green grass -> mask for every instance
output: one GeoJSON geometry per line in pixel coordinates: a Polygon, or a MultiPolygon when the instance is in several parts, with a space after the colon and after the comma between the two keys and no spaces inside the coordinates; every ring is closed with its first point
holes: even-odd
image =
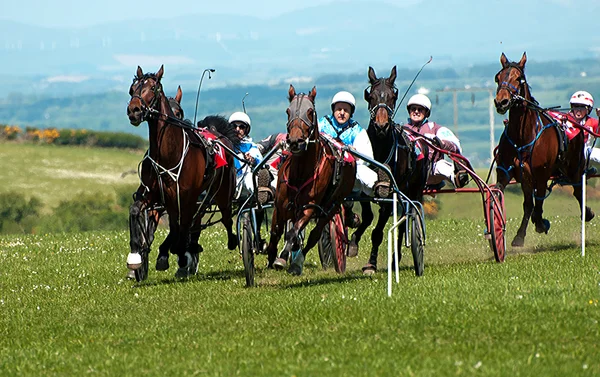
{"type": "MultiPolygon", "coordinates": [[[[264,269],[265,257],[257,256],[257,288],[244,288],[243,268],[238,252],[225,250],[225,234],[221,226],[212,227],[201,236],[206,250],[201,256],[199,274],[185,282],[173,279],[174,267],[162,274],[151,269],[148,281],[138,284],[125,280],[128,231],[63,235],[0,236],[0,257],[3,265],[0,281],[0,375],[126,375],[297,376],[416,375],[555,376],[600,374],[599,321],[600,236],[594,223],[588,224],[588,254],[582,258],[577,244],[578,219],[574,217],[552,218],[554,229],[547,235],[528,234],[524,250],[509,250],[505,264],[496,264],[482,234],[482,220],[429,220],[425,276],[415,278],[409,252],[401,263],[400,284],[393,284],[393,297],[387,297],[385,270],[368,279],[359,272],[370,244],[364,239],[359,257],[349,261],[347,274],[341,275],[319,269],[316,249],[310,253],[303,277],[264,269]]],[[[516,221],[510,220],[509,233],[513,236],[516,221]]],[[[155,247],[166,235],[161,229],[155,247]]],[[[383,247],[379,265],[386,265],[383,247]]]]}
{"type": "Polygon", "coordinates": [[[133,186],[132,193],[139,183],[137,175],[137,166],[143,155],[142,151],[131,151],[111,149],[42,145],[7,143],[0,143],[0,158],[3,168],[0,174],[0,178],[3,183],[0,187],[0,193],[11,192],[23,193],[28,196],[36,196],[46,205],[46,209],[54,207],[62,200],[68,200],[80,193],[114,193],[114,189],[123,186],[133,186]]]}
{"type": "MultiPolygon", "coordinates": [[[[128,231],[18,236],[0,235],[0,376],[99,375],[322,376],[410,375],[421,376],[479,375],[492,376],[600,376],[599,324],[600,274],[600,231],[597,218],[587,225],[587,256],[581,258],[579,210],[572,196],[555,191],[546,202],[545,214],[553,225],[548,235],[536,234],[530,225],[524,248],[508,250],[505,264],[496,264],[485,238],[481,199],[478,194],[442,194],[439,219],[426,221],[425,276],[415,278],[410,252],[404,251],[398,283],[393,284],[393,297],[387,297],[386,252],[387,238],[380,250],[380,272],[370,278],[361,274],[370,246],[368,234],[363,238],[359,257],[349,260],[346,275],[320,269],[316,249],[309,254],[303,276],[297,277],[265,269],[265,256],[257,256],[257,288],[245,288],[243,266],[237,251],[227,251],[225,232],[220,225],[209,228],[201,237],[206,252],[201,254],[199,274],[186,281],[174,280],[175,257],[168,272],[151,271],[148,280],[140,284],[125,280],[125,262],[129,247],[128,231]]],[[[40,197],[48,209],[80,192],[109,193],[121,185],[137,186],[136,174],[121,178],[121,173],[136,169],[142,153],[99,149],[1,144],[3,192],[17,191],[40,197]]],[[[508,216],[507,243],[511,241],[521,220],[521,194],[509,193],[505,196],[508,216]]],[[[167,231],[160,229],[151,254],[152,261],[167,231]]],[[[590,203],[600,213],[597,200],[590,203]]]]}

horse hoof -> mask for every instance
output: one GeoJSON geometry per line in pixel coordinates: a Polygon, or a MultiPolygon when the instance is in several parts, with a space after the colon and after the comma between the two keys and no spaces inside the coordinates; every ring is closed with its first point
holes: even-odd
{"type": "Polygon", "coordinates": [[[178,279],[184,279],[189,278],[190,274],[191,276],[189,269],[186,267],[179,267],[174,276],[178,279]]]}
{"type": "Polygon", "coordinates": [[[302,275],[302,266],[297,265],[292,263],[290,266],[290,267],[287,272],[291,275],[298,276],[302,275]]]}
{"type": "Polygon", "coordinates": [[[228,238],[228,249],[231,250],[235,250],[238,246],[238,241],[237,236],[233,235],[228,238]]]}
{"type": "Polygon", "coordinates": [[[356,243],[352,242],[351,242],[348,247],[347,256],[350,257],[357,257],[358,255],[358,246],[356,243]]]}
{"type": "Polygon", "coordinates": [[[587,222],[591,221],[595,216],[595,214],[593,210],[592,211],[590,207],[586,207],[585,220],[587,222]]]}
{"type": "Polygon", "coordinates": [[[536,232],[539,233],[543,233],[547,234],[550,228],[550,222],[546,219],[542,219],[541,223],[536,224],[536,232]]]}
{"type": "Polygon", "coordinates": [[[363,274],[368,276],[372,275],[377,271],[377,267],[375,265],[371,264],[366,264],[362,269],[363,274]]]}
{"type": "Polygon", "coordinates": [[[168,256],[159,256],[159,257],[156,262],[156,270],[159,271],[166,271],[169,269],[169,265],[168,256]]]}
{"type": "Polygon", "coordinates": [[[511,243],[511,246],[514,247],[522,247],[524,244],[524,237],[516,236],[511,243]]]}
{"type": "Polygon", "coordinates": [[[273,264],[273,267],[277,270],[282,270],[286,268],[287,262],[285,259],[281,258],[277,258],[273,264]]]}
{"type": "Polygon", "coordinates": [[[298,276],[302,275],[303,266],[305,259],[305,258],[304,254],[300,251],[298,251],[289,268],[288,271],[289,274],[298,276]]]}
{"type": "Polygon", "coordinates": [[[130,253],[127,258],[127,266],[130,270],[134,270],[139,269],[142,265],[142,258],[140,254],[136,253],[130,253]]]}
{"type": "Polygon", "coordinates": [[[129,269],[126,276],[126,279],[130,280],[134,280],[136,279],[135,274],[135,270],[133,270],[129,269]]]}

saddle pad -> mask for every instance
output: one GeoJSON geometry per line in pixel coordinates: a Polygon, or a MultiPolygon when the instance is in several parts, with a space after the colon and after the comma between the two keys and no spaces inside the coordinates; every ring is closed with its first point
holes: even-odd
{"type": "Polygon", "coordinates": [[[227,162],[224,149],[218,144],[211,141],[217,140],[217,137],[205,128],[201,128],[194,131],[199,135],[212,143],[209,143],[212,145],[215,151],[215,168],[219,168],[222,167],[227,166],[227,162]]]}

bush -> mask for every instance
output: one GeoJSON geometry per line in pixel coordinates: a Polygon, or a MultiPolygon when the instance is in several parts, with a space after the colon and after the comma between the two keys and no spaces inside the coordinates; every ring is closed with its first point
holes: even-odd
{"type": "Polygon", "coordinates": [[[63,201],[54,209],[54,213],[41,221],[39,227],[39,231],[44,233],[57,232],[74,232],[98,230],[122,230],[128,228],[128,208],[121,208],[115,205],[115,202],[112,196],[94,193],[92,194],[80,194],[70,201],[63,201]]]}
{"type": "Polygon", "coordinates": [[[28,202],[23,194],[11,192],[9,193],[0,194],[0,233],[32,233],[37,222],[39,211],[42,205],[40,200],[35,197],[30,198],[28,202]]]}

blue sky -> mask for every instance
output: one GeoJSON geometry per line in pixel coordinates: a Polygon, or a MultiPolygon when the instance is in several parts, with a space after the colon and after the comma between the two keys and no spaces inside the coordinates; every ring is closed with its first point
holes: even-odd
{"type": "MultiPolygon", "coordinates": [[[[149,0],[134,1],[126,0],[104,0],[96,1],[74,0],[5,0],[0,3],[0,19],[11,20],[31,25],[49,27],[77,27],[88,26],[113,21],[134,20],[148,17],[155,18],[170,18],[183,15],[196,14],[217,13],[246,15],[264,18],[272,17],[295,10],[333,2],[332,0],[305,0],[299,1],[277,0],[183,0],[179,1],[149,0]]],[[[408,5],[421,2],[423,0],[382,0],[386,2],[398,6],[408,5]]],[[[368,2],[368,0],[356,0],[368,2]]]]}

